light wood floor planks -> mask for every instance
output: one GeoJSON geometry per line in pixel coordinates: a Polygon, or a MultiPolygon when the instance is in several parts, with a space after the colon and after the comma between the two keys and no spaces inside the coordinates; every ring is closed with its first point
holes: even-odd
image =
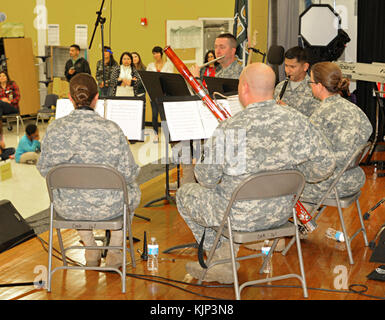
{"type": "MultiPolygon", "coordinates": [[[[205,288],[188,285],[196,282],[186,275],[185,268],[186,262],[196,259],[196,249],[182,249],[173,254],[160,254],[160,259],[158,276],[185,282],[181,283],[164,281],[180,288],[127,276],[127,293],[122,295],[120,277],[116,274],[91,271],[58,271],[53,275],[52,292],[30,286],[0,288],[0,299],[5,300],[195,300],[216,298],[225,299],[234,299],[233,288],[205,288]],[[187,290],[197,293],[193,294],[183,290],[187,290]]],[[[307,284],[309,288],[336,289],[342,284],[341,278],[346,271],[347,284],[362,284],[368,287],[366,294],[385,297],[385,287],[382,282],[369,280],[365,277],[380,264],[368,262],[372,253],[371,249],[363,246],[363,240],[361,234],[353,240],[352,248],[355,265],[349,264],[344,244],[327,239],[324,235],[328,226],[340,229],[336,210],[328,208],[319,220],[319,227],[302,242],[307,284]]],[[[142,185],[142,206],[135,213],[151,218],[151,223],[135,217],[133,223],[133,232],[135,237],[142,239],[145,230],[148,237],[155,236],[160,246],[160,251],[175,245],[192,242],[193,236],[179,215],[173,203],[160,202],[149,208],[142,208],[148,201],[161,197],[164,193],[164,174],[142,185]]],[[[46,268],[48,255],[38,238],[34,238],[0,254],[0,284],[5,284],[38,281],[46,268]]],[[[278,288],[266,286],[245,289],[242,293],[242,299],[257,300],[292,300],[303,299],[302,289],[296,288],[278,288]]],[[[385,196],[385,178],[378,178],[372,167],[364,167],[367,177],[360,201],[363,214],[385,196]]],[[[284,258],[279,252],[273,255],[273,275],[290,271],[297,272],[296,249],[294,245],[284,258]]],[[[309,300],[365,300],[373,298],[351,293],[339,293],[317,290],[309,290],[309,300]]],[[[373,239],[380,226],[384,223],[385,204],[376,209],[365,223],[369,241],[373,239]]],[[[258,274],[260,260],[248,260],[241,263],[239,273],[240,283],[249,279],[263,277],[258,274]]],[[[358,218],[353,207],[343,212],[349,229],[351,233],[358,228],[358,218]]],[[[136,251],[137,265],[135,269],[128,267],[128,272],[137,275],[148,275],[145,262],[140,261],[140,254],[136,251]]],[[[64,230],[63,235],[66,245],[76,243],[79,239],[73,230],[64,230]]],[[[273,285],[298,286],[299,282],[294,279],[274,282],[273,285]]],[[[70,258],[84,263],[83,253],[71,253],[70,258]]],[[[134,244],[135,250],[142,249],[143,241],[134,244]]],[[[48,231],[40,235],[43,240],[48,240],[48,231]]],[[[241,248],[240,254],[250,252],[247,248],[241,248]]],[[[54,259],[54,265],[60,265],[61,261],[54,259]]],[[[55,247],[58,247],[55,233],[55,247]]],[[[211,285],[216,283],[204,283],[211,285]]]]}

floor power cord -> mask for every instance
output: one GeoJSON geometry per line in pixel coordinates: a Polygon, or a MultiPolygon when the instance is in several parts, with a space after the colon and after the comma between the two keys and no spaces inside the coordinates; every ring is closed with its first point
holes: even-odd
{"type": "MultiPolygon", "coordinates": [[[[200,297],[215,300],[228,300],[222,298],[209,296],[198,293],[187,289],[177,285],[176,284],[187,286],[205,288],[233,288],[233,284],[227,285],[209,285],[197,284],[154,275],[149,275],[130,273],[126,273],[127,277],[153,282],[169,286],[200,297]]],[[[385,300],[385,297],[383,297],[367,294],[368,288],[366,285],[360,284],[350,284],[348,290],[317,288],[307,287],[308,290],[346,294],[355,294],[364,296],[368,298],[383,300],[385,300]]],[[[271,288],[290,289],[295,288],[302,289],[302,286],[292,285],[273,285],[269,284],[263,285],[253,285],[249,287],[259,288],[271,288]]],[[[43,287],[45,283],[39,282],[24,282],[26,283],[0,284],[0,288],[4,287],[25,286],[33,285],[39,287],[43,287]]],[[[37,234],[37,237],[45,251],[48,252],[46,245],[49,244],[37,234]]],[[[84,266],[84,265],[74,260],[67,257],[67,263],[73,265],[84,266]]],[[[52,256],[61,261],[62,261],[62,258],[54,254],[52,256]]],[[[54,252],[61,254],[57,249],[53,248],[54,252]]],[[[131,263],[129,262],[126,267],[131,267],[131,263]]],[[[168,260],[175,261],[175,259],[165,259],[168,260]]]]}

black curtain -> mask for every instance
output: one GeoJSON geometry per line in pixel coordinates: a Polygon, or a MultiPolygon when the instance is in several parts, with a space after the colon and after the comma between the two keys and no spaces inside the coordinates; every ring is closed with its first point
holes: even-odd
{"type": "MultiPolygon", "coordinates": [[[[357,52],[357,62],[366,63],[380,62],[385,63],[385,0],[358,0],[358,17],[357,52]]],[[[373,130],[375,130],[376,116],[376,100],[373,96],[373,83],[364,81],[357,81],[357,103],[367,115],[373,126],[373,130]]],[[[385,119],[380,114],[379,125],[379,132],[378,141],[382,141],[384,134],[385,119]]],[[[373,131],[372,140],[374,136],[374,132],[373,131]]]]}

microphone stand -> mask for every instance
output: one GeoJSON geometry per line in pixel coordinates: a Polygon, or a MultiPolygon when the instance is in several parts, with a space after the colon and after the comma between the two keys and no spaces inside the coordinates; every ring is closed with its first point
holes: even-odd
{"type": "Polygon", "coordinates": [[[105,68],[104,49],[104,23],[106,22],[106,18],[102,17],[102,11],[104,4],[105,0],[102,0],[102,3],[99,11],[96,12],[97,16],[96,20],[95,25],[92,36],[89,46],[89,50],[91,49],[94,38],[96,31],[97,28],[100,22],[101,29],[101,33],[102,51],[102,59],[103,79],[103,89],[105,85],[105,68]]]}
{"type": "Polygon", "coordinates": [[[248,47],[248,50],[252,50],[254,53],[258,53],[262,55],[263,57],[263,58],[262,62],[265,63],[266,53],[261,52],[259,49],[253,48],[252,47],[248,47]]]}

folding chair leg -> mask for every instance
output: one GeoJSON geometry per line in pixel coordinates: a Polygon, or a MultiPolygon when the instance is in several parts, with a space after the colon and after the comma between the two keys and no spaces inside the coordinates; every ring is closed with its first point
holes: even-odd
{"type": "Polygon", "coordinates": [[[284,256],[285,256],[290,249],[293,244],[295,243],[296,239],[297,238],[293,237],[291,239],[284,249],[281,254],[284,256]]]}
{"type": "MultiPolygon", "coordinates": [[[[232,267],[234,283],[234,288],[235,292],[236,300],[241,300],[240,296],[239,285],[238,277],[237,275],[236,260],[234,248],[233,236],[232,232],[231,227],[229,227],[229,234],[230,248],[232,267]]],[[[228,220],[227,224],[228,226],[231,226],[230,217],[228,217],[227,220],[228,220]]]]}
{"type": "MultiPolygon", "coordinates": [[[[122,293],[126,292],[126,269],[127,249],[127,211],[126,204],[124,204],[124,209],[123,207],[124,212],[123,221],[123,242],[122,244],[123,248],[122,249],[123,253],[122,272],[122,276],[121,274],[122,280],[122,293]]],[[[130,251],[132,252],[132,247],[130,247],[130,251]]],[[[131,231],[130,233],[130,241],[131,239],[131,231]]]]}
{"type": "Polygon", "coordinates": [[[295,212],[293,216],[294,217],[294,221],[296,226],[296,231],[295,238],[297,246],[297,251],[299,262],[300,269],[301,275],[301,281],[305,298],[308,298],[308,294],[306,280],[304,268],[302,252],[300,239],[297,222],[297,218],[295,212]]]}
{"type": "Polygon", "coordinates": [[[130,254],[132,266],[134,268],[136,267],[136,263],[134,253],[134,249],[132,233],[131,223],[132,219],[129,219],[129,221],[127,225],[129,236],[130,254]]]}
{"type": "Polygon", "coordinates": [[[334,189],[337,203],[337,207],[340,221],[342,229],[344,235],[346,248],[348,253],[349,261],[349,263],[353,265],[354,263],[351,250],[350,239],[345,226],[344,220],[340,203],[340,201],[336,188],[334,189]]]}
{"type": "Polygon", "coordinates": [[[356,201],[356,203],[357,209],[360,222],[361,226],[361,228],[363,235],[365,246],[369,246],[368,239],[367,240],[367,235],[365,227],[363,220],[363,219],[359,202],[358,198],[356,201]]]}
{"type": "Polygon", "coordinates": [[[64,266],[67,266],[67,264],[65,252],[62,238],[61,233],[59,228],[56,229],[57,232],[57,236],[59,241],[59,245],[61,252],[63,263],[64,266]]]}
{"type": "Polygon", "coordinates": [[[50,214],[50,226],[49,233],[48,260],[48,265],[47,284],[47,291],[50,292],[51,292],[51,288],[52,270],[52,249],[53,243],[52,245],[53,237],[53,226],[52,222],[53,212],[53,205],[51,202],[50,209],[51,213],[50,214]]]}

